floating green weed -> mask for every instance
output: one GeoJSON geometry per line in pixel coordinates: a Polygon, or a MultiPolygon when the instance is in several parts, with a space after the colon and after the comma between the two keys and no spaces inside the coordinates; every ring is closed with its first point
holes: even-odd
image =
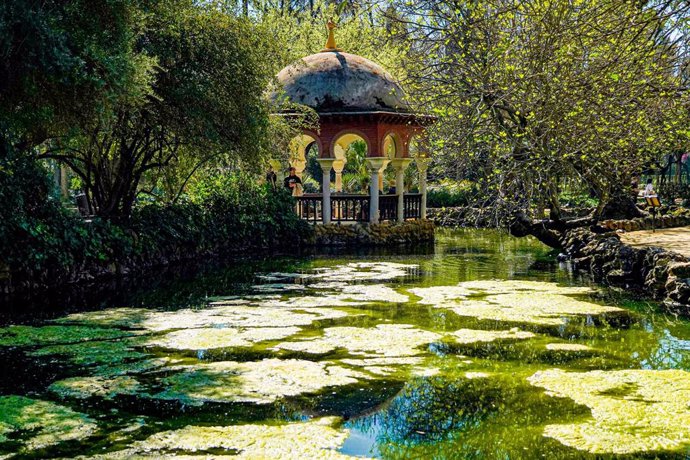
{"type": "Polygon", "coordinates": [[[97,426],[90,418],[67,407],[48,402],[20,396],[2,396],[0,400],[0,443],[8,440],[10,434],[17,433],[19,442],[28,450],[40,449],[66,441],[77,440],[91,436],[97,430],[97,426]]]}
{"type": "Polygon", "coordinates": [[[528,380],[533,385],[545,388],[550,395],[569,398],[591,409],[592,419],[577,423],[546,425],[544,435],[555,439],[568,446],[598,454],[606,453],[623,454],[676,450],[690,446],[690,373],[679,370],[637,370],[569,372],[557,368],[535,373],[528,380]]]}

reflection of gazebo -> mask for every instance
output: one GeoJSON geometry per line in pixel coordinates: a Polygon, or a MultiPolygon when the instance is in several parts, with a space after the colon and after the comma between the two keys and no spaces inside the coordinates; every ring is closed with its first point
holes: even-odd
{"type": "Polygon", "coordinates": [[[336,25],[328,21],[329,36],[326,47],[322,52],[305,57],[283,69],[277,76],[285,95],[291,102],[309,106],[318,113],[320,130],[316,132],[306,130],[291,142],[290,163],[301,177],[305,168],[307,151],[315,146],[320,154],[318,160],[323,171],[322,194],[298,196],[299,210],[302,217],[327,223],[334,221],[364,221],[377,222],[381,220],[403,221],[410,218],[424,218],[426,205],[426,175],[429,159],[424,148],[423,136],[425,127],[434,122],[433,117],[412,113],[401,88],[382,67],[362,57],[342,52],[335,44],[333,29],[336,25]],[[350,144],[357,140],[365,141],[367,148],[367,165],[370,176],[369,195],[342,195],[342,173],[346,162],[345,153],[350,144]],[[404,193],[404,172],[412,160],[410,153],[413,140],[418,147],[414,157],[419,173],[420,194],[404,193]],[[396,170],[396,194],[384,196],[382,175],[389,162],[396,170]],[[331,168],[335,171],[335,194],[331,196],[331,168]]]}

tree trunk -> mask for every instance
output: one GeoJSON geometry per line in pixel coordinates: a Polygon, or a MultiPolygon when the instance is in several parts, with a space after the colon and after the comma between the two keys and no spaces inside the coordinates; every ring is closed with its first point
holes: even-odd
{"type": "Polygon", "coordinates": [[[642,217],[646,214],[638,208],[636,202],[636,197],[630,192],[626,190],[615,190],[610,195],[607,201],[601,209],[598,216],[599,219],[629,219],[642,217]]]}
{"type": "Polygon", "coordinates": [[[509,227],[509,232],[514,236],[518,237],[533,236],[543,243],[553,248],[561,248],[561,233],[555,230],[548,228],[546,221],[533,221],[523,212],[519,212],[509,227]]]}

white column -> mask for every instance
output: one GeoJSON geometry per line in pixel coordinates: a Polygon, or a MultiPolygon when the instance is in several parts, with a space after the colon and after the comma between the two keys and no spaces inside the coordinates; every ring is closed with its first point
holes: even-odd
{"type": "Polygon", "coordinates": [[[379,219],[379,172],[387,159],[382,157],[370,157],[366,158],[368,169],[371,175],[370,182],[370,223],[378,223],[379,219]]]}
{"type": "Polygon", "coordinates": [[[408,158],[397,158],[392,160],[392,163],[396,173],[396,192],[398,196],[397,209],[397,222],[403,222],[404,220],[404,172],[412,160],[408,158]]]}
{"type": "Polygon", "coordinates": [[[391,161],[386,159],[383,164],[381,168],[379,169],[378,184],[379,189],[380,193],[383,193],[384,189],[384,185],[383,181],[384,177],[384,173],[386,168],[390,162],[391,161]]]}
{"type": "Polygon", "coordinates": [[[335,160],[331,158],[319,158],[317,160],[321,167],[323,173],[322,188],[322,220],[324,224],[329,224],[331,220],[331,214],[330,173],[335,160]]]}
{"type": "Polygon", "coordinates": [[[419,173],[419,182],[420,192],[422,196],[421,199],[421,218],[426,219],[427,191],[427,176],[428,166],[432,158],[424,157],[419,157],[415,159],[419,173]]]}
{"type": "Polygon", "coordinates": [[[335,191],[339,193],[343,191],[342,177],[342,173],[344,169],[345,164],[343,160],[335,160],[333,164],[333,168],[335,172],[335,191]]]}

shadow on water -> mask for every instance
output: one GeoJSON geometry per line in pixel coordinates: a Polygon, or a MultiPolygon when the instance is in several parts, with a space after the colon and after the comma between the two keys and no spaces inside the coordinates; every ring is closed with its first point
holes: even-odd
{"type": "Polygon", "coordinates": [[[434,244],[421,245],[388,248],[362,247],[303,248],[292,254],[284,252],[269,254],[260,252],[251,256],[188,261],[150,270],[144,273],[130,276],[108,277],[96,281],[62,285],[48,289],[25,292],[15,295],[0,295],[0,324],[10,322],[18,324],[48,319],[72,312],[118,307],[126,305],[147,308],[165,308],[170,309],[204,306],[210,296],[243,294],[248,292],[256,281],[256,274],[266,272],[292,272],[308,269],[314,259],[379,259],[403,254],[407,256],[427,256],[434,253],[434,244]]]}

